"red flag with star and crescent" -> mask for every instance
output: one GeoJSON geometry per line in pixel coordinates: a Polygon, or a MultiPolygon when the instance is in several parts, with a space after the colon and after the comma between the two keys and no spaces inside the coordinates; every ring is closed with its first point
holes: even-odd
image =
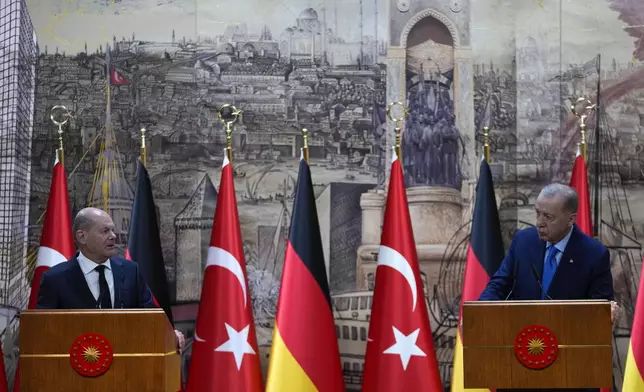
{"type": "Polygon", "coordinates": [[[245,261],[233,180],[232,166],[226,157],[223,166],[211,238],[197,318],[186,392],[217,392],[224,391],[247,392],[262,392],[263,388],[250,293],[246,275],[245,261]]]}
{"type": "MultiPolygon", "coordinates": [[[[64,168],[58,157],[58,150],[56,150],[53,172],[48,201],[42,228],[40,244],[38,251],[36,266],[33,277],[28,309],[36,309],[40,285],[43,274],[52,267],[69,259],[74,255],[75,249],[72,228],[72,222],[68,196],[68,186],[64,168]]],[[[20,388],[20,368],[17,367],[13,391],[18,392],[20,388]]]]}
{"type": "Polygon", "coordinates": [[[377,268],[364,371],[363,390],[371,392],[422,391],[443,391],[432,335],[416,251],[404,183],[401,163],[394,151],[377,268]]]}

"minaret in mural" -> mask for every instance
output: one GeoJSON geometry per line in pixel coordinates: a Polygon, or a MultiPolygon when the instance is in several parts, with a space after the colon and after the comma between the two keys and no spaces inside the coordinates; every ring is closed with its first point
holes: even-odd
{"type": "Polygon", "coordinates": [[[99,152],[97,159],[93,182],[88,199],[88,205],[102,209],[110,214],[114,222],[117,238],[117,247],[124,252],[128,236],[129,223],[133,200],[133,192],[126,180],[120,152],[119,152],[111,114],[111,98],[114,70],[111,59],[111,49],[108,43],[105,50],[106,72],[106,103],[105,120],[99,152]]]}

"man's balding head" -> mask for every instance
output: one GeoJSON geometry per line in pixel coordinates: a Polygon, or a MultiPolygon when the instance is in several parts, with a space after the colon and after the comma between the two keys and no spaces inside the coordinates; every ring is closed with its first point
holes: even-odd
{"type": "Polygon", "coordinates": [[[100,263],[104,262],[110,257],[114,256],[116,251],[115,242],[116,238],[114,224],[110,216],[104,211],[100,209],[92,207],[81,209],[77,214],[73,223],[73,230],[78,247],[83,254],[91,260],[100,263]]]}

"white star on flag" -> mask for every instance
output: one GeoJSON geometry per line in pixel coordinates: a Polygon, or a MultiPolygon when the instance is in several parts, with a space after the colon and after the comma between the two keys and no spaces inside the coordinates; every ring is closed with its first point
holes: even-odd
{"type": "Polygon", "coordinates": [[[215,349],[218,352],[228,352],[233,353],[238,370],[240,369],[244,354],[256,354],[252,346],[248,342],[249,329],[250,325],[248,325],[240,331],[236,330],[225,322],[226,331],[230,339],[215,349]]]}
{"type": "Polygon", "coordinates": [[[401,363],[405,371],[412,356],[421,356],[425,357],[426,355],[416,344],[419,335],[420,329],[417,329],[408,335],[405,335],[394,326],[392,326],[393,331],[396,342],[395,344],[388,348],[382,353],[387,354],[391,354],[400,355],[401,363]]]}

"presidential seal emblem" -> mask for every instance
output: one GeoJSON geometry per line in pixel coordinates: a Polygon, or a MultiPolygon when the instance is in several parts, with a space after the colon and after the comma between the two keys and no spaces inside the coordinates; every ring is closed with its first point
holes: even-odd
{"type": "Polygon", "coordinates": [[[111,366],[113,359],[113,351],[110,342],[102,335],[95,333],[89,333],[79,336],[73,343],[70,350],[70,362],[75,371],[84,376],[89,377],[96,377],[105,373],[111,366]]]}
{"type": "Polygon", "coordinates": [[[532,325],[522,329],[515,339],[514,349],[516,357],[522,365],[530,369],[536,370],[543,369],[551,365],[557,358],[559,345],[554,334],[549,328],[539,325],[532,325]]]}

